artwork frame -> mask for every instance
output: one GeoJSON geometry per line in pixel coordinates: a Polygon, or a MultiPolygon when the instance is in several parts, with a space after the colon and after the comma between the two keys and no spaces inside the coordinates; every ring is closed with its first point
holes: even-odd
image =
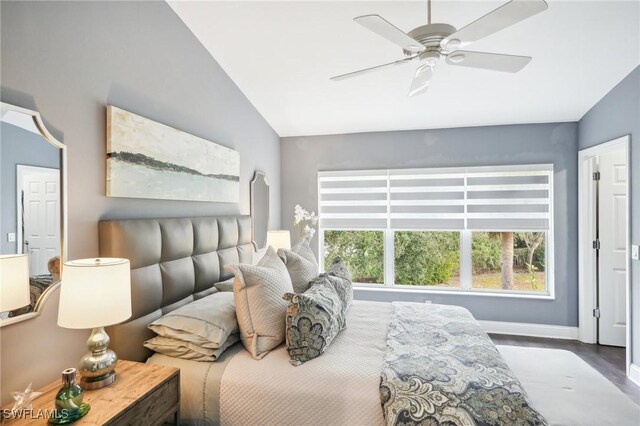
{"type": "Polygon", "coordinates": [[[239,203],[240,194],[240,156],[238,151],[193,135],[116,107],[108,105],[107,112],[106,196],[111,197],[172,200],[239,203]]]}

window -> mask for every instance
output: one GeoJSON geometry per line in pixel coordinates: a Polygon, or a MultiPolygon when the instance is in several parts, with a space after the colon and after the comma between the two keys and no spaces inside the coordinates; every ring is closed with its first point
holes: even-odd
{"type": "Polygon", "coordinates": [[[353,281],[358,283],[379,284],[384,284],[384,260],[383,243],[384,231],[324,231],[324,269],[328,268],[332,260],[336,257],[340,257],[349,267],[353,281]]]}
{"type": "Polygon", "coordinates": [[[325,266],[336,256],[341,256],[349,266],[356,284],[487,293],[504,292],[511,294],[553,295],[553,280],[549,273],[552,259],[552,184],[553,170],[551,165],[528,165],[465,168],[319,172],[318,181],[320,224],[320,254],[325,266]]]}
{"type": "Polygon", "coordinates": [[[394,264],[395,284],[402,285],[430,286],[460,288],[460,232],[432,232],[398,231],[394,233],[394,264]]]}
{"type": "Polygon", "coordinates": [[[546,291],[544,232],[474,232],[472,236],[472,265],[473,269],[472,282],[472,287],[478,289],[491,289],[516,290],[530,292],[546,291]]]}

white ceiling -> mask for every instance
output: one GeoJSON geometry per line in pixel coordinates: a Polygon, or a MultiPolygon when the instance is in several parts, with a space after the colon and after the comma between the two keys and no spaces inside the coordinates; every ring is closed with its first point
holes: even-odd
{"type": "MultiPolygon", "coordinates": [[[[377,13],[405,31],[426,23],[426,1],[414,2],[395,1],[319,2],[294,1],[276,2],[193,2],[169,1],[170,5],[224,69],[280,136],[351,133],[356,132],[473,126],[499,124],[576,121],[640,63],[640,1],[564,1],[548,0],[549,10],[466,47],[470,50],[533,56],[533,61],[519,74],[508,74],[439,64],[431,86],[426,94],[411,98],[407,94],[416,62],[337,82],[329,81],[331,76],[404,58],[400,49],[351,21],[355,16],[377,13]]],[[[504,3],[500,1],[465,1],[433,0],[433,21],[447,23],[460,28],[504,3]]]]}

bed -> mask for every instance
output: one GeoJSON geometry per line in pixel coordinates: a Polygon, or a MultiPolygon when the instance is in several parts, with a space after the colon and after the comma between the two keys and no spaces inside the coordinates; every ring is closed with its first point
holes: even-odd
{"type": "Polygon", "coordinates": [[[111,346],[121,358],[178,367],[181,371],[181,414],[183,424],[206,425],[271,425],[345,425],[419,424],[417,419],[436,418],[443,424],[546,424],[545,419],[528,403],[525,392],[491,341],[468,311],[462,308],[442,305],[354,301],[347,314],[347,325],[323,355],[296,367],[291,366],[285,346],[280,346],[258,361],[252,358],[240,342],[228,350],[215,362],[196,362],[154,354],[142,344],[155,335],[146,326],[163,315],[202,297],[216,293],[216,284],[233,278],[222,265],[236,263],[251,263],[255,250],[251,237],[249,216],[220,217],[102,221],[99,226],[101,256],[124,257],[131,260],[132,317],[125,323],[110,327],[111,346]]]}

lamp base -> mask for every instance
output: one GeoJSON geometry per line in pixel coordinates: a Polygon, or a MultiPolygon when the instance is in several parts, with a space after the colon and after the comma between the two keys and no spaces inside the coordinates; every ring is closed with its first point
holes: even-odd
{"type": "Polygon", "coordinates": [[[108,386],[113,383],[116,379],[116,375],[114,371],[112,371],[107,374],[103,376],[99,377],[82,377],[80,381],[80,386],[85,390],[93,390],[102,388],[108,386]]]}
{"type": "Polygon", "coordinates": [[[110,340],[103,327],[98,327],[93,329],[91,335],[87,341],[87,345],[90,352],[85,355],[81,360],[78,370],[82,376],[80,383],[83,389],[91,390],[101,388],[112,384],[116,378],[115,369],[118,359],[116,354],[108,348],[110,340]]]}

